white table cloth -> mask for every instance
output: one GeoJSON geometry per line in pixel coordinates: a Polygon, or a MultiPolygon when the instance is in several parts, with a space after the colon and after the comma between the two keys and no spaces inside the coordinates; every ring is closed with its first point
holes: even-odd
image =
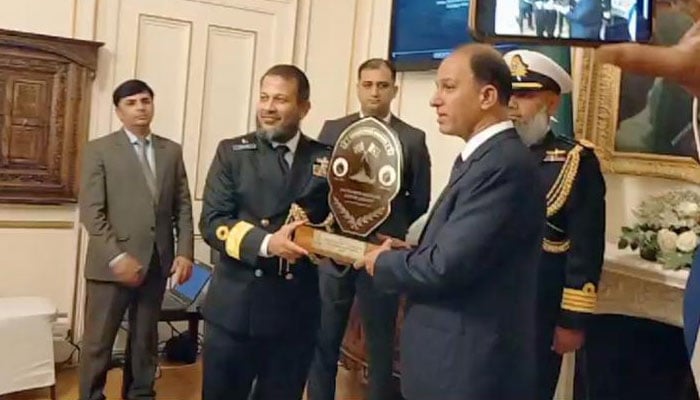
{"type": "Polygon", "coordinates": [[[24,390],[54,386],[55,382],[54,356],[52,326],[57,316],[57,310],[50,300],[39,297],[0,297],[0,395],[24,390]]]}

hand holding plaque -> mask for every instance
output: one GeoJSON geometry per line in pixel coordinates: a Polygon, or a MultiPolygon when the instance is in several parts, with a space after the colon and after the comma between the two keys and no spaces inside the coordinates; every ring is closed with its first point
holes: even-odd
{"type": "Polygon", "coordinates": [[[391,202],[400,190],[403,164],[401,145],[397,135],[390,127],[374,117],[367,117],[357,121],[349,126],[340,134],[328,164],[327,178],[329,186],[328,204],[335,224],[340,229],[339,233],[325,231],[309,226],[301,226],[295,230],[294,241],[311,253],[347,264],[353,264],[377,246],[368,242],[370,237],[391,213],[391,202]]]}

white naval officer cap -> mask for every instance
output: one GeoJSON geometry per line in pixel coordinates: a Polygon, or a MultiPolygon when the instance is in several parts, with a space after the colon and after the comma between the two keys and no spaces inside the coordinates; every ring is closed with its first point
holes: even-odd
{"type": "Polygon", "coordinates": [[[509,51],[504,56],[504,60],[509,66],[511,72],[513,92],[526,91],[537,91],[550,90],[561,94],[570,93],[572,89],[572,81],[571,77],[560,65],[550,58],[538,52],[524,49],[509,51]]]}

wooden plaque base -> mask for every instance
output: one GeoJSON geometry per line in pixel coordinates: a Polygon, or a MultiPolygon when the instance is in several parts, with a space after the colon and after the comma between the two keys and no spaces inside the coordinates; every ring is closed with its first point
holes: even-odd
{"type": "Polygon", "coordinates": [[[308,251],[318,256],[330,258],[338,262],[347,264],[351,264],[360,259],[368,252],[377,247],[376,245],[360,240],[328,232],[307,226],[301,226],[296,229],[294,233],[294,242],[308,251]]]}

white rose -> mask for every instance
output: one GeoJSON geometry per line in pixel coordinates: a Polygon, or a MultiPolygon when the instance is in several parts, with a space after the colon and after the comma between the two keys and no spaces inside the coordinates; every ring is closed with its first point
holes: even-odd
{"type": "Polygon", "coordinates": [[[676,250],[678,234],[667,229],[663,229],[658,232],[657,236],[657,240],[659,247],[662,252],[671,252],[676,250]]]}
{"type": "Polygon", "coordinates": [[[697,245],[697,235],[692,231],[687,231],[680,234],[677,238],[676,242],[676,246],[680,251],[687,252],[692,252],[697,245]]]}
{"type": "Polygon", "coordinates": [[[689,217],[693,216],[697,214],[699,210],[698,204],[693,202],[686,201],[679,204],[677,209],[679,214],[682,216],[689,217]]]}

